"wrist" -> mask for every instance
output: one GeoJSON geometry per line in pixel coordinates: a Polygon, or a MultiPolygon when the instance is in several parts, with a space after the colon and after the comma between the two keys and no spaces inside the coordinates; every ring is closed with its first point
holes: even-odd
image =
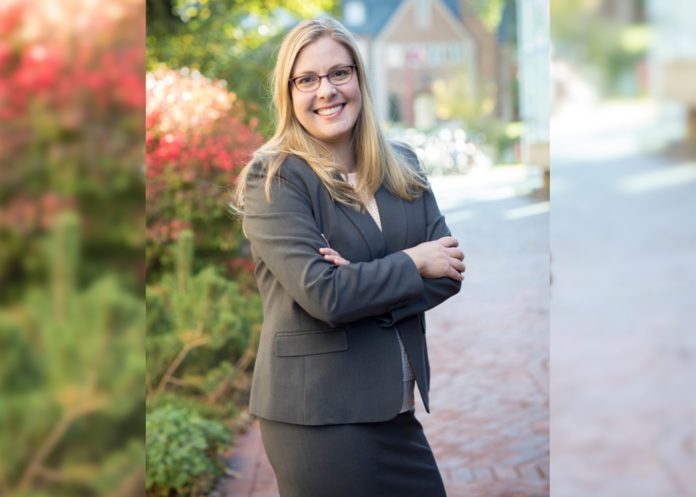
{"type": "Polygon", "coordinates": [[[407,254],[415,264],[416,268],[420,275],[422,268],[422,261],[421,263],[419,256],[418,258],[412,249],[404,249],[403,252],[407,254]]]}

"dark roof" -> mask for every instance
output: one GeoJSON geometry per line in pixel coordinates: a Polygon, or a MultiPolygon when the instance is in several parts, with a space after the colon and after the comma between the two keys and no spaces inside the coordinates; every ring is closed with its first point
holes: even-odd
{"type": "MultiPolygon", "coordinates": [[[[377,36],[387,23],[402,2],[404,0],[343,0],[343,8],[348,3],[354,1],[358,1],[365,5],[365,22],[358,26],[347,23],[344,15],[343,20],[350,31],[356,35],[377,36]]],[[[441,0],[452,13],[455,17],[459,18],[459,0],[441,0]]]]}
{"type": "Polygon", "coordinates": [[[460,18],[460,6],[459,8],[460,3],[459,0],[442,0],[443,2],[449,9],[455,17],[460,18]]]}
{"type": "Polygon", "coordinates": [[[516,2],[506,2],[503,8],[500,22],[496,34],[498,43],[503,44],[515,45],[517,42],[517,13],[516,2]]]}

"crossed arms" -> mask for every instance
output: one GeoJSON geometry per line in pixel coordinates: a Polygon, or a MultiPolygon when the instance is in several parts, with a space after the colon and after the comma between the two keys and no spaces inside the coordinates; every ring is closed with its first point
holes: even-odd
{"type": "Polygon", "coordinates": [[[282,167],[272,183],[270,204],[266,202],[264,194],[265,175],[256,168],[248,174],[243,227],[257,256],[265,263],[281,285],[300,306],[313,317],[332,324],[342,324],[369,317],[376,317],[387,327],[401,320],[432,308],[458,292],[461,286],[461,277],[463,253],[457,248],[431,191],[424,192],[427,226],[427,241],[414,247],[366,262],[353,262],[349,264],[336,264],[321,254],[320,249],[328,248],[313,215],[312,206],[300,173],[291,167],[282,167]]]}

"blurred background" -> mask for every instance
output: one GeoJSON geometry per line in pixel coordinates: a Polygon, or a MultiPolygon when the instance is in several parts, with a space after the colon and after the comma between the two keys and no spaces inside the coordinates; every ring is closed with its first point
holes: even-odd
{"type": "Polygon", "coordinates": [[[83,1],[6,0],[0,3],[0,310],[0,496],[15,496],[142,495],[145,477],[144,429],[145,307],[142,299],[145,283],[144,245],[145,195],[143,142],[145,93],[145,8],[139,1],[123,0],[106,3],[83,1]]]}
{"type": "Polygon", "coordinates": [[[450,386],[476,369],[480,380],[457,383],[454,390],[439,389],[442,415],[428,426],[451,493],[525,488],[542,494],[548,485],[548,267],[547,257],[549,161],[548,104],[549,7],[536,0],[339,1],[335,0],[212,1],[204,0],[63,0],[5,0],[0,6],[0,359],[0,495],[19,497],[61,496],[202,495],[215,491],[243,495],[232,487],[214,489],[221,475],[233,482],[264,481],[255,439],[236,435],[250,424],[245,405],[262,316],[247,244],[226,203],[239,170],[273,129],[267,83],[280,39],[297,21],[325,12],[343,21],[359,40],[381,120],[390,137],[410,142],[423,161],[453,233],[471,240],[469,253],[483,270],[473,275],[461,305],[430,316],[434,355],[443,354],[438,363],[455,365],[439,377],[450,386]],[[464,431],[450,421],[462,413],[463,398],[471,425],[464,431]],[[492,332],[520,319],[526,323],[500,339],[492,332]],[[229,461],[252,450],[253,471],[229,461]],[[491,379],[510,390],[488,395],[491,379]],[[493,312],[502,299],[511,302],[506,315],[493,312]],[[485,437],[473,440],[465,434],[485,429],[485,437]],[[507,361],[488,360],[502,349],[507,361]],[[493,364],[503,365],[491,375],[482,373],[493,364]],[[498,430],[509,421],[504,444],[498,430]],[[465,353],[469,370],[458,367],[465,353]]]}
{"type": "Polygon", "coordinates": [[[307,1],[111,0],[4,0],[0,5],[0,235],[0,495],[14,497],[172,495],[273,495],[272,482],[252,430],[236,438],[239,428],[249,426],[244,406],[262,317],[246,244],[226,206],[237,171],[272,129],[267,81],[280,39],[296,21],[324,12],[340,18],[359,38],[380,118],[391,137],[409,142],[419,153],[452,231],[464,242],[469,263],[463,298],[428,316],[431,350],[439,366],[433,377],[433,415],[423,419],[451,495],[547,495],[570,496],[694,496],[696,457],[695,353],[696,151],[696,11],[688,0],[459,0],[307,1]],[[548,462],[549,405],[549,245],[552,257],[552,469],[548,462]],[[553,212],[549,241],[549,163],[553,212]],[[145,412],[149,463],[146,469],[145,412]],[[231,477],[215,490],[220,475],[231,477]]]}
{"type": "Polygon", "coordinates": [[[561,0],[552,2],[551,116],[551,247],[553,275],[551,317],[551,489],[553,496],[696,496],[696,401],[690,381],[696,376],[696,302],[693,295],[696,284],[696,141],[696,11],[692,2],[681,0],[561,0]]]}

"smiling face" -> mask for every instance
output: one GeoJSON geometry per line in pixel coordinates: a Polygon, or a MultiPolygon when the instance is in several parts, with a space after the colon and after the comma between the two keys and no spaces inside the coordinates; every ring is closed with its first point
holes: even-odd
{"type": "MultiPolygon", "coordinates": [[[[320,86],[315,90],[307,92],[299,91],[291,82],[290,87],[294,115],[307,132],[327,146],[331,148],[347,143],[351,139],[352,131],[361,110],[362,101],[357,71],[355,69],[352,78],[344,84],[334,85],[325,77],[320,79],[320,86]]],[[[323,37],[304,46],[297,55],[291,75],[291,79],[307,74],[325,75],[337,67],[348,66],[355,64],[348,50],[340,43],[328,37],[323,37]]]]}

